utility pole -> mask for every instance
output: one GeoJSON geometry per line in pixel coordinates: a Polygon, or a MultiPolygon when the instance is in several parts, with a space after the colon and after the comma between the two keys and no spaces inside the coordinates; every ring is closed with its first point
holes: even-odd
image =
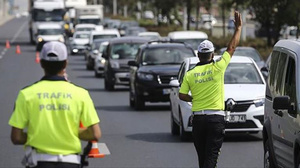
{"type": "Polygon", "coordinates": [[[114,16],[117,15],[117,0],[113,0],[113,14],[114,16]]]}

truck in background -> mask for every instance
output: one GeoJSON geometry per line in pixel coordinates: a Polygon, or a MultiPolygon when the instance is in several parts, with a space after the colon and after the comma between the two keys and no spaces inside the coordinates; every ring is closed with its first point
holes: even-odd
{"type": "Polygon", "coordinates": [[[87,5],[85,6],[76,7],[75,10],[75,19],[74,21],[75,25],[78,24],[89,24],[102,25],[103,20],[104,16],[103,11],[103,5],[87,5]]]}
{"type": "Polygon", "coordinates": [[[65,0],[65,3],[67,11],[65,17],[65,22],[66,22],[64,27],[65,29],[66,34],[70,37],[73,35],[75,26],[74,24],[75,16],[76,11],[75,10],[76,7],[85,6],[87,5],[87,0],[65,0]]]}
{"type": "Polygon", "coordinates": [[[65,2],[64,0],[29,0],[29,11],[31,15],[29,22],[30,43],[34,44],[36,43],[37,33],[37,29],[39,24],[42,24],[46,22],[48,23],[50,22],[60,24],[63,30],[64,22],[64,16],[66,11],[65,2]]]}

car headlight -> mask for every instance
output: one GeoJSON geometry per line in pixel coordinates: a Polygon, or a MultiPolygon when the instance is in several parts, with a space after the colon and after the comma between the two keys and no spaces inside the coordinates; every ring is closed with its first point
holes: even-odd
{"type": "Polygon", "coordinates": [[[150,80],[148,81],[153,80],[153,75],[151,74],[138,72],[137,75],[138,78],[144,80],[150,80]]]}
{"type": "Polygon", "coordinates": [[[43,38],[39,37],[38,40],[38,42],[42,42],[43,40],[43,38]]]}
{"type": "Polygon", "coordinates": [[[265,101],[265,99],[261,98],[263,99],[258,99],[253,101],[256,107],[259,107],[264,105],[265,101]]]}
{"type": "Polygon", "coordinates": [[[100,62],[101,64],[105,64],[106,60],[102,58],[101,57],[100,62]]]}
{"type": "Polygon", "coordinates": [[[114,68],[119,68],[119,63],[117,62],[111,62],[111,67],[114,68]]]}

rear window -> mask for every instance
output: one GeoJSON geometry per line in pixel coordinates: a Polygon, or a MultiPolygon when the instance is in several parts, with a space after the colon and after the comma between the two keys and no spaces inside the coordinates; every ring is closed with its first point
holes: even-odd
{"type": "Polygon", "coordinates": [[[95,35],[93,36],[93,40],[98,39],[106,39],[118,37],[116,34],[105,34],[101,35],[95,35]]]}
{"type": "Polygon", "coordinates": [[[135,58],[140,45],[142,45],[142,43],[124,43],[120,44],[115,44],[113,45],[111,50],[111,54],[110,54],[112,59],[133,59],[135,58]]]}
{"type": "Polygon", "coordinates": [[[193,50],[186,48],[180,47],[182,48],[167,47],[165,48],[154,48],[148,49],[144,52],[142,57],[143,63],[143,65],[148,65],[167,64],[181,64],[185,58],[194,56],[194,54],[193,50]]]}

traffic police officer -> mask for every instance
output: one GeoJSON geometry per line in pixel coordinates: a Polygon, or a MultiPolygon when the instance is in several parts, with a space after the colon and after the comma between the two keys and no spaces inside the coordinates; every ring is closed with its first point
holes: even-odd
{"type": "Polygon", "coordinates": [[[240,38],[242,23],[240,13],[236,11],[235,14],[235,31],[232,38],[229,43],[227,49],[219,60],[213,61],[214,51],[214,46],[210,41],[206,40],[200,43],[198,47],[198,55],[200,62],[192,69],[185,74],[179,93],[179,98],[184,101],[192,102],[193,120],[193,130],[192,130],[194,145],[198,154],[199,168],[215,168],[217,164],[217,161],[224,137],[225,126],[224,113],[224,74],[237,45],[238,45],[240,38]],[[191,91],[191,96],[189,95],[189,91],[191,91]]]}
{"type": "Polygon", "coordinates": [[[44,70],[45,76],[39,81],[22,89],[19,93],[15,103],[15,107],[8,124],[12,126],[11,135],[12,144],[24,144],[26,148],[23,164],[28,167],[45,168],[51,167],[70,168],[80,168],[81,140],[98,140],[102,134],[99,125],[99,119],[92,100],[87,90],[73,84],[67,81],[64,76],[65,70],[67,63],[67,50],[65,44],[58,42],[48,42],[43,47],[40,55],[41,59],[41,66],[44,70]],[[80,122],[86,127],[84,128],[79,128],[80,122]]]}

